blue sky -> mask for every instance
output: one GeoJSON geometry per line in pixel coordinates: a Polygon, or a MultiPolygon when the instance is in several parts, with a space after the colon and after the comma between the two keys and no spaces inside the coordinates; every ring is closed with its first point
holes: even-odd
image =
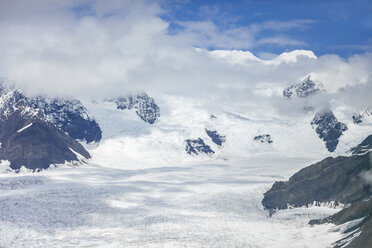
{"type": "Polygon", "coordinates": [[[231,48],[248,50],[256,54],[265,53],[272,53],[277,54],[295,49],[305,49],[312,50],[317,55],[330,54],[337,54],[343,57],[348,57],[354,54],[361,53],[372,50],[372,0],[327,1],[314,0],[310,1],[300,0],[294,1],[284,0],[268,1],[241,1],[207,0],[201,1],[193,0],[189,1],[165,1],[164,5],[167,11],[163,18],[171,22],[169,31],[175,33],[185,30],[184,23],[191,22],[202,22],[209,21],[215,23],[220,33],[235,28],[247,28],[254,34],[256,42],[247,47],[241,46],[225,47],[213,44],[207,45],[208,49],[217,49],[231,48]]]}

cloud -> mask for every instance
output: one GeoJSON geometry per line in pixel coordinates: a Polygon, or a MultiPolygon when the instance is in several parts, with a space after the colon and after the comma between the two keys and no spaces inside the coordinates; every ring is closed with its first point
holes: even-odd
{"type": "MultiPolygon", "coordinates": [[[[325,85],[332,98],[340,97],[339,89],[344,88],[352,95],[359,91],[353,89],[362,85],[371,85],[372,56],[368,53],[354,56],[346,60],[334,55],[328,55],[317,57],[310,51],[298,50],[277,55],[270,54],[270,59],[262,59],[242,49],[254,47],[258,42],[254,33],[264,29],[287,30],[293,28],[302,28],[313,23],[308,20],[299,20],[280,23],[267,22],[255,27],[232,27],[222,29],[212,21],[192,22],[178,22],[183,28],[181,32],[169,33],[170,22],[161,17],[165,11],[160,3],[145,1],[103,1],[54,1],[38,0],[31,3],[27,1],[2,1],[0,19],[0,75],[8,78],[30,94],[69,95],[95,98],[100,97],[112,97],[136,91],[190,95],[213,100],[221,104],[245,106],[245,102],[254,102],[258,105],[270,104],[276,108],[289,109],[288,103],[281,98],[282,89],[290,84],[299,82],[304,76],[311,74],[325,85]],[[205,48],[210,46],[221,47],[226,50],[209,51],[205,48]],[[234,51],[226,49],[240,48],[234,51]]],[[[276,42],[280,44],[295,42],[300,46],[302,41],[291,41],[280,35],[279,39],[267,38],[265,42],[276,42]]]]}
{"type": "Polygon", "coordinates": [[[307,46],[306,42],[290,38],[283,34],[278,35],[276,34],[262,38],[258,38],[262,32],[268,30],[276,32],[281,32],[293,29],[303,29],[316,22],[312,20],[302,20],[280,21],[273,21],[251,24],[252,25],[242,27],[237,25],[233,22],[228,25],[217,25],[210,19],[203,21],[177,21],[173,22],[180,28],[174,33],[184,41],[188,41],[192,45],[198,47],[209,48],[207,47],[230,49],[249,49],[255,46],[265,45],[270,44],[270,45],[285,46],[303,47],[307,46]]]}

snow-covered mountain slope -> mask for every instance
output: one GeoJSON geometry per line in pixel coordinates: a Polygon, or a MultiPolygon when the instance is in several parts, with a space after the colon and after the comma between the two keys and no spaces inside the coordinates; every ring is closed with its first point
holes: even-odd
{"type": "MultiPolygon", "coordinates": [[[[141,120],[134,111],[124,111],[117,109],[117,105],[113,102],[104,101],[100,102],[83,101],[89,112],[93,114],[103,131],[103,139],[99,146],[91,147],[90,151],[96,163],[111,167],[120,167],[125,166],[125,161],[138,161],[144,166],[179,164],[179,165],[204,161],[234,161],[238,163],[245,160],[258,159],[280,158],[284,159],[291,157],[303,158],[308,161],[315,161],[331,155],[323,141],[314,130],[311,125],[316,111],[307,111],[294,115],[283,115],[269,106],[258,106],[242,107],[237,110],[212,102],[191,97],[172,95],[157,94],[152,96],[161,110],[162,117],[155,124],[150,124],[141,120]],[[199,138],[215,152],[211,154],[200,153],[196,156],[190,156],[185,149],[185,140],[198,140],[199,138]],[[206,130],[213,130],[224,136],[225,141],[221,147],[213,141],[213,137],[209,136],[206,130]],[[253,138],[260,134],[269,134],[274,142],[269,145],[259,142],[255,142],[253,138]]],[[[348,111],[341,106],[333,111],[339,122],[345,123],[349,128],[338,139],[338,145],[333,154],[337,155],[346,153],[354,146],[371,133],[371,127],[368,122],[357,125],[353,123],[348,111]]]]}
{"type": "MultiPolygon", "coordinates": [[[[233,161],[240,162],[245,160],[275,158],[280,157],[284,159],[291,157],[303,158],[314,161],[330,155],[329,151],[334,151],[334,155],[343,154],[359,143],[364,138],[371,133],[371,126],[367,119],[364,123],[355,124],[350,117],[351,109],[341,105],[333,109],[337,121],[334,123],[333,118],[322,118],[322,123],[314,122],[315,110],[309,110],[294,114],[283,114],[269,104],[256,103],[242,104],[236,107],[228,106],[210,100],[176,95],[156,94],[150,94],[130,95],[123,92],[124,97],[113,100],[66,99],[28,98],[18,91],[12,90],[2,94],[3,109],[4,114],[21,98],[25,99],[28,107],[34,111],[41,110],[45,116],[46,120],[51,122],[75,139],[90,141],[97,141],[101,140],[100,144],[86,145],[96,163],[113,167],[120,167],[125,166],[125,161],[135,161],[140,162],[145,166],[194,163],[204,161],[233,161]],[[199,139],[203,141],[202,147],[209,149],[200,149],[209,152],[198,152],[197,156],[190,156],[190,150],[191,144],[196,144],[199,139]],[[337,123],[344,123],[348,128],[337,129],[337,123]],[[266,137],[256,138],[259,134],[270,134],[270,140],[266,137]],[[331,134],[338,133],[338,137],[323,135],[325,133],[331,134]],[[315,126],[315,132],[310,124],[312,121],[315,126]],[[261,139],[265,142],[254,142],[261,139]],[[324,146],[324,140],[328,146],[324,146]],[[322,137],[318,138],[320,132],[322,137]]],[[[282,99],[283,104],[289,99],[282,99]]],[[[299,98],[290,101],[303,100],[299,98]]]]}

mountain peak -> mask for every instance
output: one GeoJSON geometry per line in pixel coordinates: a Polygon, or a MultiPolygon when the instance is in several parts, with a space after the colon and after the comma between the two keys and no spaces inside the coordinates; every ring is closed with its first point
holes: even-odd
{"type": "Polygon", "coordinates": [[[300,83],[293,84],[285,89],[283,92],[283,96],[289,98],[293,96],[302,97],[306,97],[308,96],[317,94],[324,91],[324,88],[322,83],[312,80],[311,81],[311,76],[310,74],[304,78],[300,83]]]}

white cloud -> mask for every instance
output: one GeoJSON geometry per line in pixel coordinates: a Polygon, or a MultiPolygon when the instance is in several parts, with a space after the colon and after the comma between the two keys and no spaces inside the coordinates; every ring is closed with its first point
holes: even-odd
{"type": "MultiPolygon", "coordinates": [[[[281,88],[298,81],[310,73],[324,84],[330,93],[336,93],[340,88],[349,87],[346,92],[356,93],[350,88],[360,85],[371,85],[372,54],[356,55],[346,60],[335,55],[315,56],[311,51],[299,50],[276,56],[270,54],[270,59],[261,59],[249,52],[237,50],[224,50],[209,52],[204,49],[195,49],[193,45],[247,48],[253,46],[256,41],[251,27],[222,30],[211,21],[180,23],[185,27],[184,31],[174,34],[168,34],[169,23],[160,17],[165,12],[159,4],[142,1],[105,1],[104,7],[102,1],[45,1],[39,0],[31,4],[27,1],[2,1],[0,24],[0,75],[15,81],[20,87],[31,93],[38,94],[67,95],[97,97],[105,97],[118,95],[133,91],[144,90],[151,92],[186,94],[216,99],[222,103],[234,104],[245,101],[268,102],[278,107],[287,108],[286,103],[281,102],[281,88]],[[27,12],[22,6],[30,7],[27,12]]],[[[311,21],[295,21],[280,24],[278,28],[282,30],[310,25],[311,21]]],[[[260,29],[274,28],[274,23],[264,23],[260,29]]]]}

